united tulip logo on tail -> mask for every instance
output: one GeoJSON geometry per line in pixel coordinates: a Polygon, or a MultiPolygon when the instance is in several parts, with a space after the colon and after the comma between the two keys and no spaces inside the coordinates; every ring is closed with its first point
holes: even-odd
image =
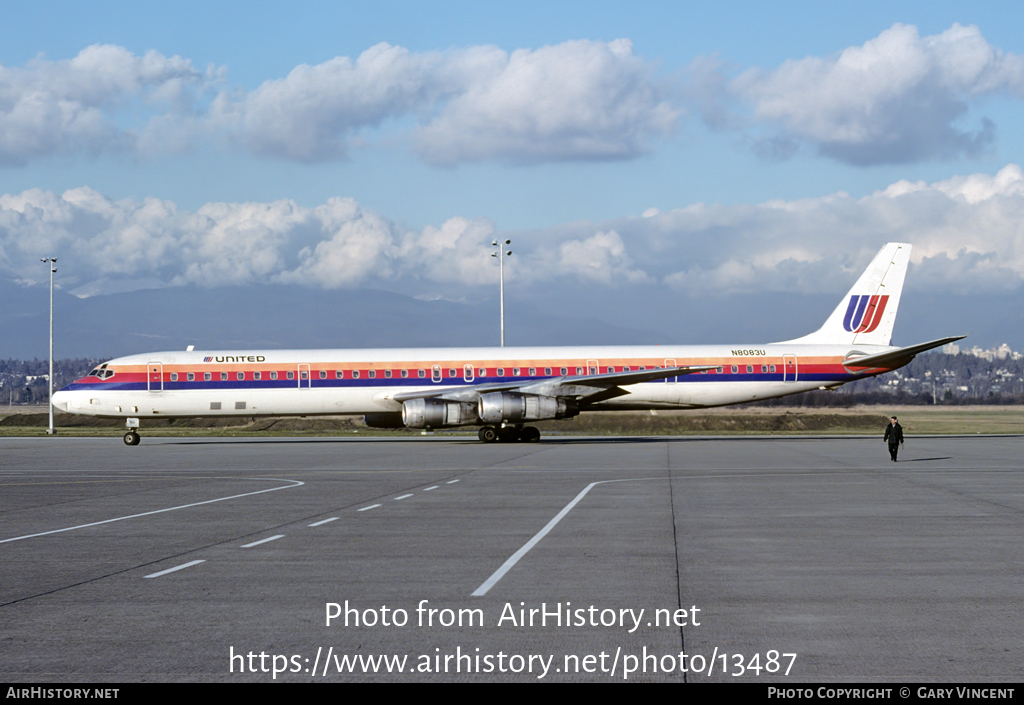
{"type": "Polygon", "coordinates": [[[856,333],[870,333],[877,328],[882,318],[889,296],[885,295],[851,295],[849,305],[844,320],[844,327],[846,331],[856,333]]]}

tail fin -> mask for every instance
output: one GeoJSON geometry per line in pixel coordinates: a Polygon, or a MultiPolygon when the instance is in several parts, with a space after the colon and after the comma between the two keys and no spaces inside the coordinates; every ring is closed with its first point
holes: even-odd
{"type": "Polygon", "coordinates": [[[888,243],[878,253],[858,280],[819,330],[811,334],[789,342],[817,344],[886,345],[890,343],[912,245],[904,243],[888,243]]]}

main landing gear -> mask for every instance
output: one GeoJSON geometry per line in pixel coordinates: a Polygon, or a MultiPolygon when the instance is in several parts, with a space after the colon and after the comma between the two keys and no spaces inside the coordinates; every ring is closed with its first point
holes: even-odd
{"type": "Polygon", "coordinates": [[[479,430],[478,436],[480,440],[486,443],[500,442],[504,443],[515,442],[538,442],[541,436],[540,431],[535,427],[528,426],[524,427],[520,425],[518,426],[506,426],[502,427],[490,426],[484,426],[479,430]]]}

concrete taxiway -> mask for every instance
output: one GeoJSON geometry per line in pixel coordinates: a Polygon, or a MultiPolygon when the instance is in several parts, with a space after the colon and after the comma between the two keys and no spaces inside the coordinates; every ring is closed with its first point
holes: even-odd
{"type": "Polygon", "coordinates": [[[1018,437],[912,438],[895,465],[880,438],[555,438],[536,444],[483,444],[467,439],[144,439],[140,447],[125,448],[120,439],[0,438],[0,679],[6,682],[536,680],[723,682],[894,681],[1019,681],[1024,560],[1024,439],[1018,437]]]}

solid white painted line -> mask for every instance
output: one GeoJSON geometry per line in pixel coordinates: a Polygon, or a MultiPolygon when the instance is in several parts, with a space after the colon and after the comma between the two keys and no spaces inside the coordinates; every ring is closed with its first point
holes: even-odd
{"type": "Polygon", "coordinates": [[[361,508],[356,511],[361,511],[359,512],[365,511],[382,506],[381,504],[374,504],[369,506],[361,508]]]}
{"type": "Polygon", "coordinates": [[[459,479],[455,479],[450,481],[449,481],[445,484],[452,484],[456,483],[460,481],[459,479]]]}
{"type": "Polygon", "coordinates": [[[404,494],[406,495],[399,496],[394,498],[395,501],[401,500],[413,496],[413,494],[404,494]]]}
{"type": "Polygon", "coordinates": [[[280,539],[286,535],[276,535],[274,536],[257,541],[241,546],[243,548],[249,548],[275,540],[280,539]]]}
{"type": "Polygon", "coordinates": [[[599,481],[589,484],[531,539],[516,552],[496,571],[472,593],[472,596],[483,596],[527,553],[548,534],[591,489],[597,485],[639,481],[661,480],[670,478],[630,478],[632,479],[599,481]]]}
{"type": "Polygon", "coordinates": [[[338,517],[333,517],[308,525],[308,527],[317,527],[334,521],[338,519],[338,517]]]}
{"type": "Polygon", "coordinates": [[[156,578],[171,573],[205,562],[205,560],[195,560],[190,562],[168,569],[159,572],[144,576],[144,578],[156,578]]]}
{"type": "Polygon", "coordinates": [[[524,556],[557,525],[560,521],[597,483],[591,483],[568,504],[539,532],[508,559],[482,584],[473,592],[471,596],[483,596],[524,556]]]}
{"type": "Polygon", "coordinates": [[[130,519],[198,506],[285,489],[305,485],[304,481],[286,480],[275,478],[241,478],[246,479],[272,480],[293,483],[289,485],[225,497],[184,505],[147,512],[101,521],[70,527],[0,540],[0,544],[20,540],[80,529],[130,519]]]}
{"type": "Polygon", "coordinates": [[[430,491],[439,488],[439,486],[432,486],[430,487],[424,488],[423,492],[424,491],[430,491]]]}

